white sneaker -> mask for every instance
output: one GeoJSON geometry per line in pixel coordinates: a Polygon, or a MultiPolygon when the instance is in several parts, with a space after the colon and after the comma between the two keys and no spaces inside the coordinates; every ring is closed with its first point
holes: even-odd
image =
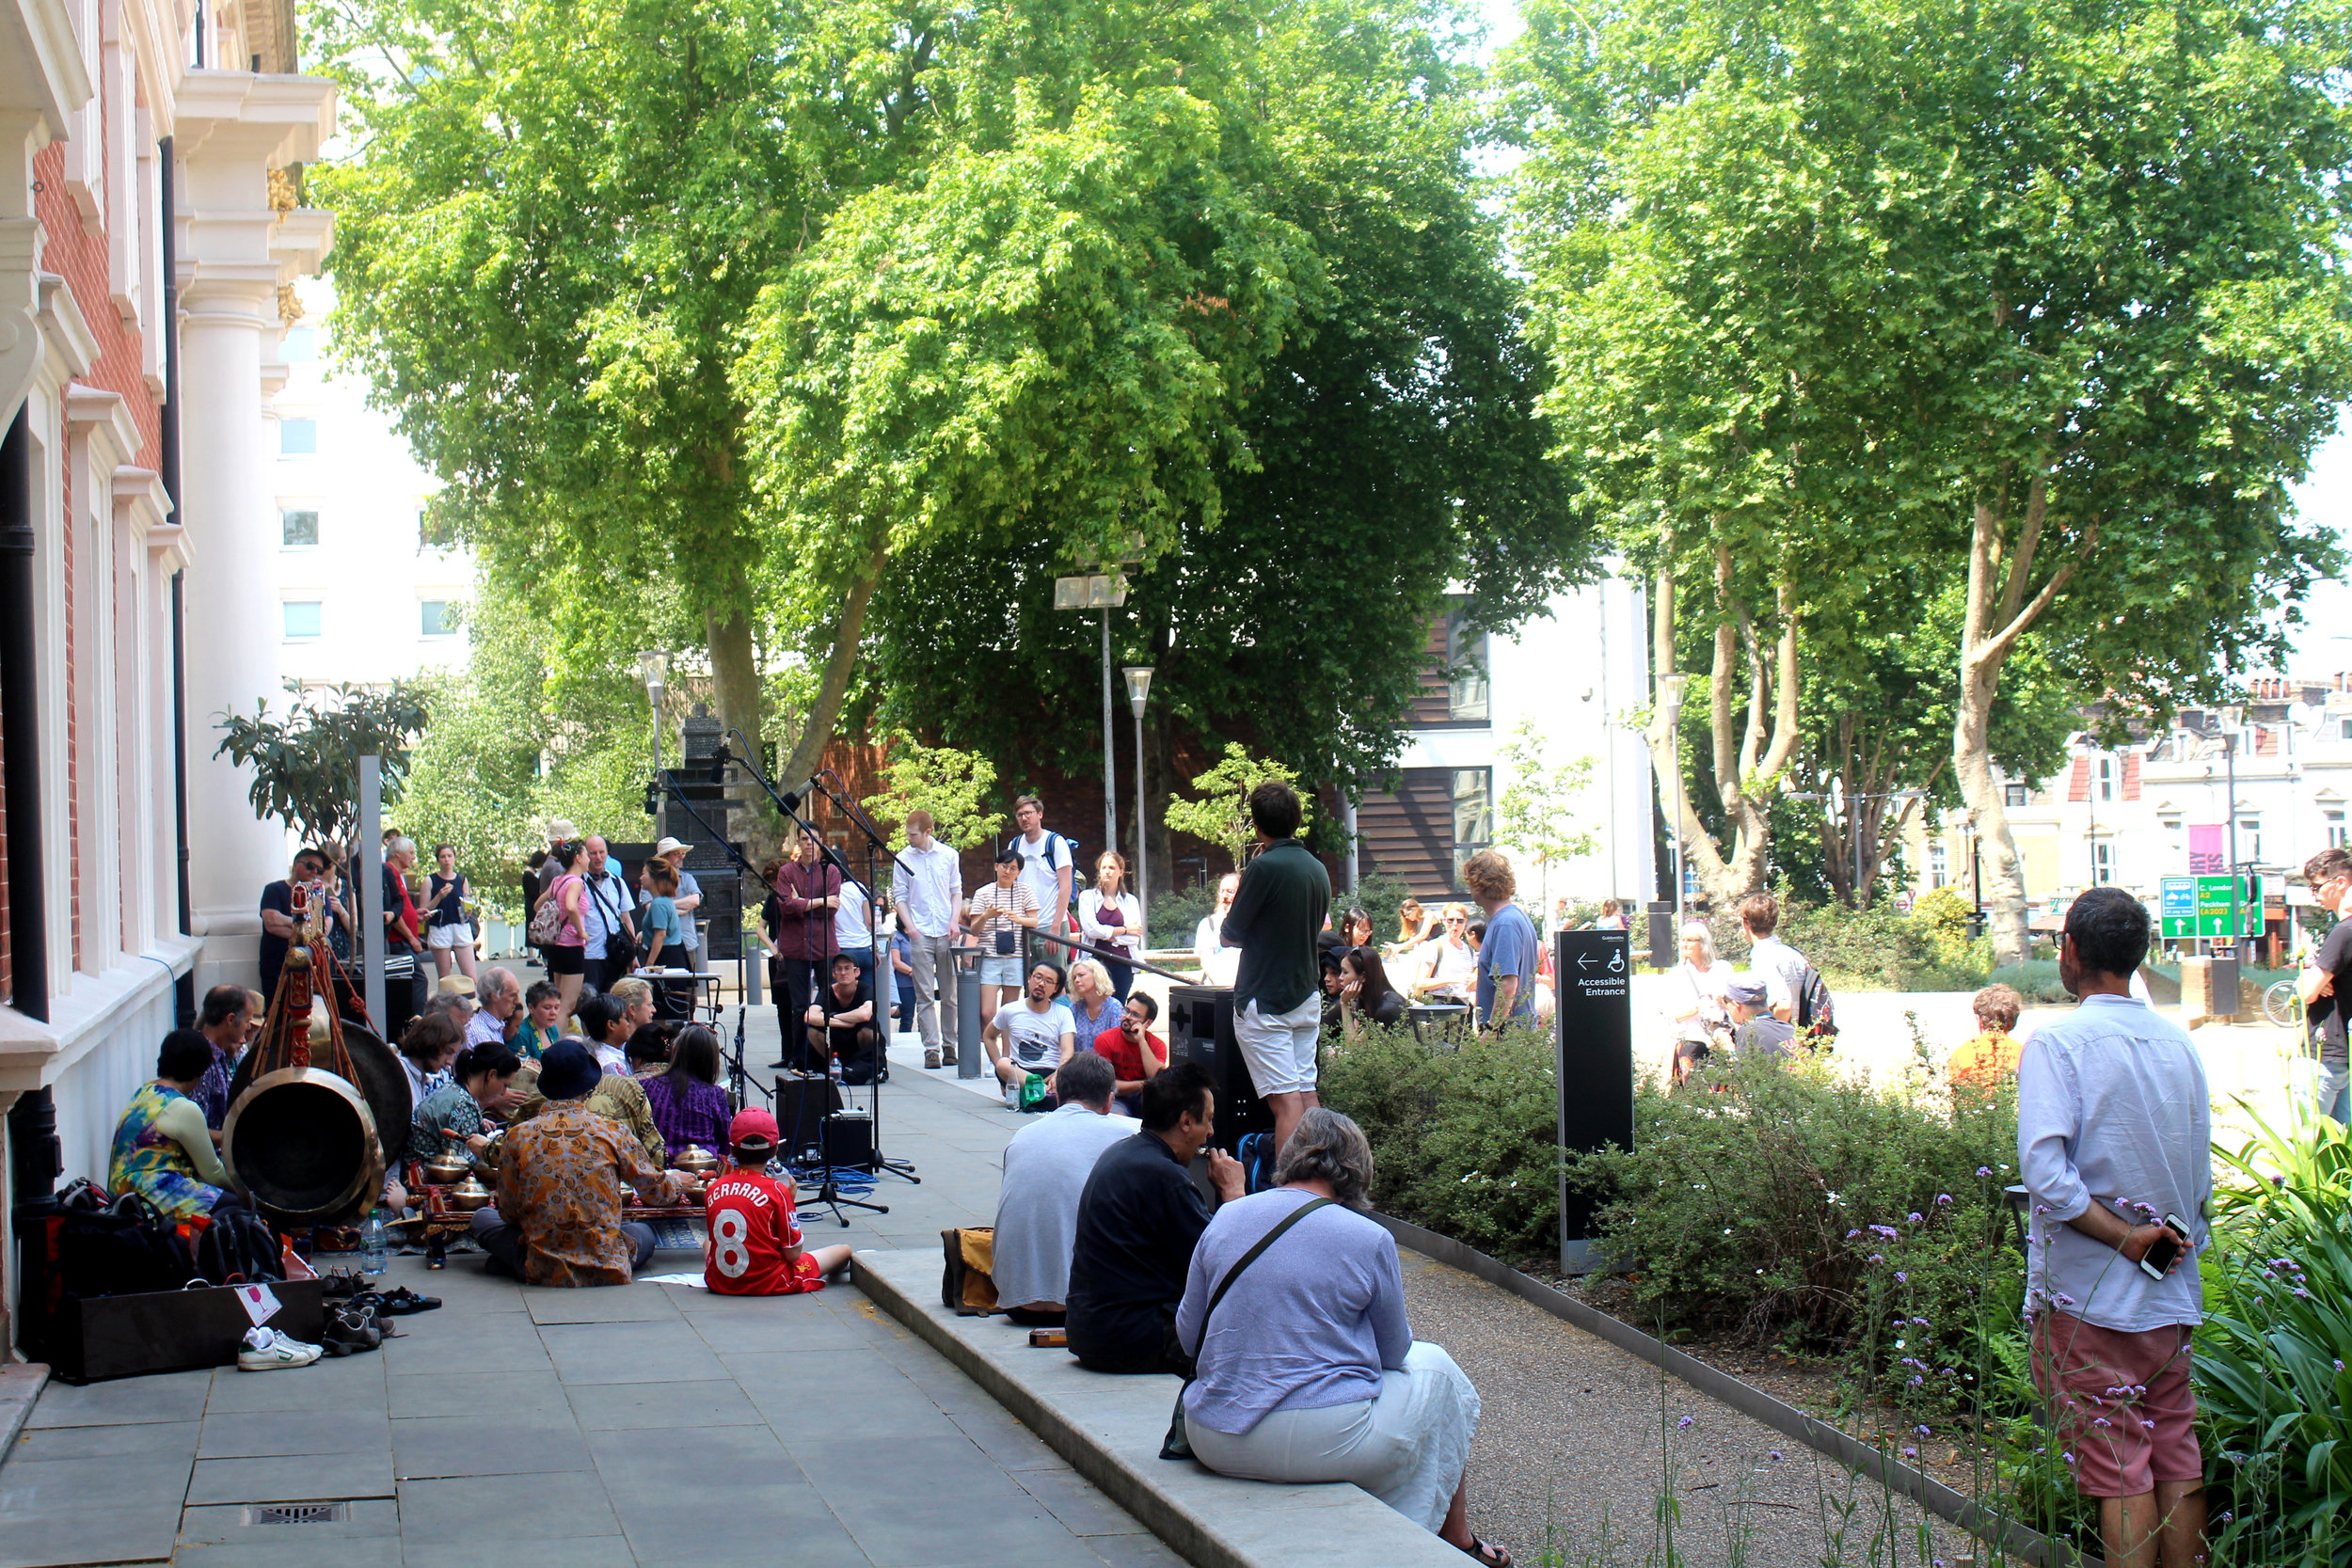
{"type": "Polygon", "coordinates": [[[240,1370],[257,1371],[305,1367],[319,1359],[324,1353],[320,1347],[296,1341],[271,1328],[257,1325],[244,1336],[245,1348],[239,1352],[237,1359],[240,1370]]]}

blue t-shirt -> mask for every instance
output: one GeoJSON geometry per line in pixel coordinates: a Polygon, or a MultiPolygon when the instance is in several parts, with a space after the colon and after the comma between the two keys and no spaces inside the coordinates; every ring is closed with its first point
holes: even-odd
{"type": "Polygon", "coordinates": [[[1482,1022],[1491,1022],[1496,980],[1501,976],[1518,975],[1517,993],[1507,1017],[1510,1022],[1529,1022],[1534,1021],[1534,984],[1538,950],[1537,939],[1531,919],[1516,902],[1508,903],[1490,917],[1479,956],[1476,996],[1478,1016],[1482,1022]]]}
{"type": "Polygon", "coordinates": [[[649,946],[652,933],[662,932],[663,963],[668,966],[671,954],[684,952],[680,937],[681,921],[676,910],[675,897],[670,895],[655,895],[649,901],[645,909],[644,925],[649,946]]]}

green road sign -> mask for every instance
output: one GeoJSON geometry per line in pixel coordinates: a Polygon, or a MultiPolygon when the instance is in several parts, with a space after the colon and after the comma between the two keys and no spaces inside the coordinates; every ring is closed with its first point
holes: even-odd
{"type": "Polygon", "coordinates": [[[2196,879],[2186,877],[2169,877],[2160,879],[2160,912],[2161,937],[2167,942],[2193,939],[2198,935],[2197,925],[2198,903],[2196,879]]]}
{"type": "MultiPolygon", "coordinates": [[[[2233,940],[2262,928],[2260,876],[2249,876],[2244,879],[2243,905],[2233,900],[2233,878],[2227,876],[2200,876],[2195,879],[2194,937],[2233,940]]],[[[2171,905],[2169,890],[2171,879],[2168,879],[2165,911],[2167,935],[2171,931],[2171,905]]]]}

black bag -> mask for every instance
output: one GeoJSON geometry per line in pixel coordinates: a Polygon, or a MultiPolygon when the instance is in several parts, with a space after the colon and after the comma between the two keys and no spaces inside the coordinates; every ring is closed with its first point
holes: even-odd
{"type": "Polygon", "coordinates": [[[277,1235],[259,1214],[238,1203],[224,1202],[215,1208],[210,1223],[197,1242],[196,1258],[198,1274],[214,1284],[275,1282],[284,1278],[281,1245],[277,1235]]]}
{"type": "Polygon", "coordinates": [[[173,1227],[141,1194],[128,1191],[102,1212],[68,1210],[48,1217],[48,1243],[63,1296],[88,1297],[178,1290],[186,1284],[195,1273],[189,1252],[173,1227]]]}
{"type": "MultiPolygon", "coordinates": [[[[1290,1227],[1316,1210],[1336,1201],[1327,1197],[1315,1197],[1279,1221],[1229,1269],[1214,1291],[1202,1315],[1200,1345],[1190,1353],[1195,1358],[1205,1346],[1208,1330],[1216,1308],[1244,1272],[1290,1227]]],[[[1194,1377],[1187,1376],[1176,1398],[1173,1415],[1159,1458],[1180,1460],[1193,1458],[1185,1424],[1184,1394],[1194,1377]]]]}
{"type": "Polygon", "coordinates": [[[598,885],[605,878],[587,879],[588,891],[605,915],[604,922],[607,932],[604,944],[608,974],[624,974],[636,965],[643,952],[639,942],[621,924],[620,913],[612,903],[607,900],[598,885]]]}

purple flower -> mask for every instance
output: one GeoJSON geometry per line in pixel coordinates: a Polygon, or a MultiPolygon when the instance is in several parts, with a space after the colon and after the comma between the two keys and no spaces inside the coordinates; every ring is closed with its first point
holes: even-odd
{"type": "Polygon", "coordinates": [[[1780,1450],[1769,1450],[1768,1457],[1772,1460],[1777,1462],[1782,1460],[1783,1456],[1780,1450]]]}
{"type": "Polygon", "coordinates": [[[1931,1434],[1931,1428],[1925,1424],[1918,1424],[1915,1430],[1918,1435],[1924,1437],[1931,1434]]]}
{"type": "Polygon", "coordinates": [[[1694,1418],[1686,1414],[1678,1419],[1677,1426],[1678,1430],[1687,1430],[1694,1424],[1694,1418]]]}
{"type": "Polygon", "coordinates": [[[1910,1224],[1916,1225],[1923,1223],[1924,1216],[1919,1212],[1913,1212],[1908,1214],[1907,1219],[1910,1224]]]}
{"type": "Polygon", "coordinates": [[[1873,1254],[1868,1258],[1868,1262],[1873,1265],[1883,1263],[1884,1259],[1882,1254],[1873,1254]]]}
{"type": "Polygon", "coordinates": [[[1975,1174],[1979,1178],[1990,1178],[1993,1173],[1989,1166],[1979,1166],[1975,1174]]]}
{"type": "Polygon", "coordinates": [[[2153,1420],[2142,1418],[2139,1423],[2144,1430],[2154,1431],[2154,1424],[2153,1420]]]}
{"type": "Polygon", "coordinates": [[[2069,1452],[2062,1452],[2061,1457],[2062,1461],[2070,1465],[2075,1463],[2074,1456],[2069,1452]]]}
{"type": "Polygon", "coordinates": [[[1916,1458],[1917,1454],[1916,1449],[1912,1447],[1904,1447],[1900,1451],[1902,1457],[1909,1459],[1916,1458]]]}
{"type": "Polygon", "coordinates": [[[1894,1276],[1897,1281],[1907,1283],[1907,1274],[1899,1270],[1894,1276]]]}
{"type": "Polygon", "coordinates": [[[1860,1229],[1850,1229],[1846,1234],[1846,1239],[1850,1240],[1858,1238],[1862,1233],[1860,1229]]]}
{"type": "Polygon", "coordinates": [[[2077,1305],[2076,1299],[2063,1292],[2054,1292],[2052,1299],[2058,1305],[2067,1307],[2077,1305]]]}
{"type": "Polygon", "coordinates": [[[1935,1203],[1940,1206],[1951,1204],[1954,1200],[1948,1194],[1941,1194],[1936,1195],[1935,1203]]]}
{"type": "Polygon", "coordinates": [[[1893,1227],[1881,1224],[1874,1224],[1867,1227],[1873,1232],[1890,1241],[1899,1239],[1899,1232],[1893,1227]]]}
{"type": "Polygon", "coordinates": [[[2340,1358],[2333,1361],[2334,1370],[2341,1372],[2344,1370],[2344,1364],[2340,1358]]]}

